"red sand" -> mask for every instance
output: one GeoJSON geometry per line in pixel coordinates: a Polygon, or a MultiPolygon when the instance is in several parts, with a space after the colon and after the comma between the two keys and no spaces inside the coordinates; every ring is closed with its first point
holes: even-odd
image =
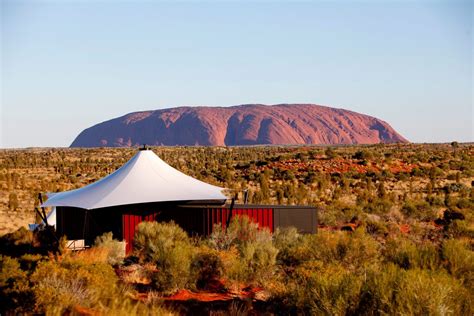
{"type": "Polygon", "coordinates": [[[204,302],[217,301],[221,301],[230,300],[235,298],[235,296],[228,293],[219,293],[203,292],[199,292],[195,293],[188,290],[183,289],[178,291],[177,293],[164,299],[168,300],[177,301],[196,300],[204,302]]]}

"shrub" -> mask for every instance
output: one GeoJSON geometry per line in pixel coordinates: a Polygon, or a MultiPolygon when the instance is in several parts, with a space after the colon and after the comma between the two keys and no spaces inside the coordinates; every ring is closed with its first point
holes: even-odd
{"type": "Polygon", "coordinates": [[[362,286],[359,303],[357,307],[356,314],[363,314],[367,315],[378,314],[385,314],[389,315],[394,313],[394,308],[393,303],[397,292],[396,291],[401,278],[403,277],[402,270],[394,264],[387,264],[389,265],[384,265],[382,270],[376,269],[368,270],[365,276],[365,281],[362,286]]]}
{"type": "Polygon", "coordinates": [[[474,291],[474,252],[470,249],[465,241],[461,240],[450,239],[445,241],[442,246],[442,251],[443,259],[445,260],[448,271],[455,277],[461,280],[464,285],[474,291]]]}
{"type": "Polygon", "coordinates": [[[368,234],[375,237],[379,236],[383,237],[387,235],[389,230],[388,229],[386,224],[380,221],[370,219],[366,221],[365,225],[365,229],[368,234]]]}
{"type": "Polygon", "coordinates": [[[193,257],[191,265],[191,272],[193,277],[196,281],[196,286],[201,289],[204,288],[212,282],[219,279],[223,276],[224,272],[224,263],[219,255],[219,251],[215,250],[209,248],[204,246],[200,248],[196,254],[193,257]]]}
{"type": "Polygon", "coordinates": [[[307,260],[319,260],[326,264],[339,263],[348,269],[353,270],[361,269],[368,265],[377,263],[379,258],[379,244],[371,237],[365,233],[363,229],[359,228],[354,233],[340,232],[329,232],[321,231],[314,235],[307,235],[303,236],[304,240],[302,244],[303,250],[301,252],[307,260]]]}
{"type": "MultiPolygon", "coordinates": [[[[160,303],[154,302],[146,302],[134,301],[127,297],[118,296],[113,299],[105,303],[107,304],[102,304],[92,311],[87,311],[93,315],[102,315],[127,316],[158,315],[165,315],[169,316],[176,315],[173,311],[162,307],[160,303]]],[[[81,313],[87,315],[87,313],[81,313]]]]}
{"type": "Polygon", "coordinates": [[[193,248],[190,240],[186,233],[179,226],[174,223],[142,222],[137,227],[134,240],[135,248],[138,255],[143,261],[155,263],[159,271],[153,274],[152,279],[157,290],[165,294],[171,294],[187,285],[190,278],[190,271],[191,259],[193,255],[193,248]]]}
{"type": "Polygon", "coordinates": [[[384,254],[387,261],[395,264],[404,269],[410,269],[417,268],[434,270],[440,268],[440,260],[437,247],[429,242],[423,242],[422,244],[418,245],[408,239],[401,237],[388,240],[386,246],[384,254]]]}
{"type": "Polygon", "coordinates": [[[419,201],[408,201],[402,206],[401,211],[405,216],[420,220],[426,221],[435,219],[437,216],[436,212],[428,202],[421,200],[419,201]]]}
{"type": "Polygon", "coordinates": [[[252,222],[250,218],[246,216],[234,216],[226,231],[221,228],[217,228],[210,237],[210,246],[216,249],[225,249],[230,250],[233,246],[238,250],[240,258],[240,264],[238,269],[233,269],[229,276],[237,280],[248,281],[256,281],[260,283],[273,275],[278,251],[273,245],[272,240],[272,236],[268,229],[259,229],[258,224],[252,222]]]}
{"type": "Polygon", "coordinates": [[[362,278],[348,271],[342,266],[335,264],[329,264],[324,267],[312,268],[299,267],[292,273],[290,278],[286,282],[286,290],[273,296],[274,303],[278,304],[277,311],[283,314],[303,314],[326,315],[343,315],[353,313],[357,305],[362,282],[362,278]]]}
{"type": "Polygon", "coordinates": [[[19,260],[21,269],[25,271],[32,272],[36,269],[36,267],[39,262],[47,259],[47,257],[39,254],[26,254],[19,258],[19,260]]]}
{"type": "Polygon", "coordinates": [[[398,287],[394,303],[394,314],[405,315],[444,315],[448,314],[459,315],[472,315],[473,311],[472,304],[473,295],[459,284],[457,281],[445,273],[428,271],[419,269],[414,269],[405,271],[398,287]]]}
{"type": "Polygon", "coordinates": [[[376,214],[380,215],[387,214],[391,209],[393,205],[393,203],[389,200],[385,198],[377,198],[365,204],[364,209],[364,211],[370,214],[376,214]]]}
{"type": "Polygon", "coordinates": [[[117,240],[113,239],[113,232],[109,232],[97,237],[95,240],[94,246],[99,248],[106,249],[108,253],[107,256],[107,260],[109,264],[114,265],[121,264],[125,256],[125,247],[124,243],[117,240]]]}
{"type": "Polygon", "coordinates": [[[351,273],[339,266],[329,266],[326,270],[313,274],[306,284],[305,290],[309,292],[309,303],[311,314],[342,315],[351,313],[355,308],[359,300],[359,295],[361,284],[361,278],[351,273]]]}
{"type": "Polygon", "coordinates": [[[470,238],[474,238],[474,230],[468,221],[460,220],[453,220],[452,222],[445,226],[445,233],[448,238],[463,238],[461,237],[470,238]]]}
{"type": "Polygon", "coordinates": [[[208,239],[208,243],[211,248],[218,250],[228,250],[234,245],[237,238],[236,231],[227,230],[223,228],[221,224],[214,224],[212,233],[208,239]]]}
{"type": "Polygon", "coordinates": [[[352,218],[356,217],[360,217],[362,213],[362,209],[358,206],[354,206],[343,202],[336,201],[328,206],[322,209],[319,215],[319,219],[321,223],[328,225],[336,225],[339,223],[345,223],[349,222],[352,218]]]}
{"type": "Polygon", "coordinates": [[[25,228],[21,226],[18,230],[8,234],[6,234],[0,237],[0,252],[3,254],[18,257],[33,250],[33,233],[25,228]]]}
{"type": "Polygon", "coordinates": [[[444,315],[448,314],[459,315],[465,315],[472,314],[472,308],[469,303],[472,299],[472,295],[455,280],[441,270],[435,272],[416,268],[411,270],[404,270],[392,264],[388,264],[373,270],[368,271],[363,285],[361,291],[359,306],[357,307],[356,314],[372,315],[376,314],[399,315],[444,315]]]}
{"type": "Polygon", "coordinates": [[[302,235],[298,233],[297,229],[293,227],[284,228],[283,229],[277,228],[273,235],[273,242],[274,246],[278,249],[277,262],[284,265],[289,266],[295,266],[301,264],[302,258],[306,255],[301,253],[302,235]]]}
{"type": "Polygon", "coordinates": [[[80,261],[80,257],[67,257],[60,261],[52,260],[39,263],[37,269],[32,275],[31,280],[34,285],[34,294],[39,311],[49,314],[59,314],[70,310],[75,306],[92,307],[110,299],[117,294],[117,278],[113,269],[109,264],[100,262],[92,263],[80,261]]]}
{"type": "Polygon", "coordinates": [[[21,269],[18,260],[7,256],[0,255],[0,312],[18,313],[31,311],[34,304],[32,300],[32,294],[27,273],[21,269]]]}

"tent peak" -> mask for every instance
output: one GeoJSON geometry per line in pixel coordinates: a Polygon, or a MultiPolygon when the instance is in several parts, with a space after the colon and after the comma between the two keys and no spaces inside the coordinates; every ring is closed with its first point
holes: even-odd
{"type": "Polygon", "coordinates": [[[210,201],[220,201],[224,203],[227,197],[224,193],[224,188],[209,184],[189,176],[172,167],[162,160],[151,150],[139,150],[128,162],[111,174],[93,183],[78,189],[53,194],[42,206],[62,206],[92,209],[123,205],[163,202],[193,201],[203,203],[210,201]]]}

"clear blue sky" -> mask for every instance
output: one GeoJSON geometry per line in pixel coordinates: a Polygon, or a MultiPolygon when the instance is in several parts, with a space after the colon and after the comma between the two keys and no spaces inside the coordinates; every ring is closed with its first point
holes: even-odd
{"type": "Polygon", "coordinates": [[[55,146],[68,146],[80,131],[94,124],[135,111],[186,105],[232,105],[248,103],[315,103],[348,109],[378,117],[388,122],[405,137],[414,142],[474,141],[473,116],[473,6],[471,1],[416,1],[234,2],[191,2],[39,1],[1,1],[1,80],[2,94],[0,147],[55,146]]]}

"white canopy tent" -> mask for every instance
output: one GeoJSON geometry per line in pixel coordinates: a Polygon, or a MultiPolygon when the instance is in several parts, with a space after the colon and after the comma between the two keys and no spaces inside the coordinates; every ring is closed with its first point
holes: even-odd
{"type": "Polygon", "coordinates": [[[180,201],[191,201],[214,202],[219,201],[223,204],[227,198],[223,193],[223,188],[205,183],[186,175],[170,166],[162,160],[152,150],[141,150],[124,165],[113,173],[98,181],[81,188],[74,190],[51,194],[46,202],[42,204],[43,207],[58,206],[74,207],[86,209],[94,209],[122,205],[157,202],[180,201]]]}

